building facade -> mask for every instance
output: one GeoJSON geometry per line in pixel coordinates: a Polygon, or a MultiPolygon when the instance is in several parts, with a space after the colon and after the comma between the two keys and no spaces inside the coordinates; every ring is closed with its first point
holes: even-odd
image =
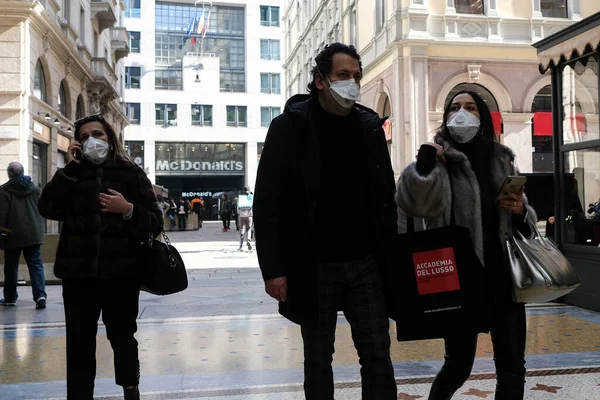
{"type": "MultiPolygon", "coordinates": [[[[495,125],[501,141],[515,151],[521,172],[553,172],[550,76],[539,74],[536,53],[530,45],[600,10],[600,3],[595,0],[526,0],[522,1],[470,0],[288,0],[284,14],[287,44],[294,43],[286,57],[287,95],[302,92],[311,78],[309,73],[313,58],[326,44],[336,40],[355,45],[362,56],[364,71],[361,103],[390,118],[386,131],[394,169],[397,174],[414,159],[419,146],[430,139],[441,122],[444,106],[452,94],[462,89],[474,90],[483,96],[494,115],[495,125]]],[[[590,103],[588,94],[578,102],[574,124],[575,130],[598,124],[597,116],[585,106],[590,103]]]]}
{"type": "Polygon", "coordinates": [[[228,1],[227,5],[213,4],[209,1],[131,1],[126,10],[126,25],[132,39],[130,56],[126,59],[125,98],[131,124],[126,131],[126,144],[132,158],[145,169],[153,182],[169,189],[171,198],[200,196],[210,199],[217,192],[240,190],[245,184],[254,185],[258,162],[269,124],[283,109],[283,29],[280,22],[281,1],[228,1]]]}
{"type": "MultiPolygon", "coordinates": [[[[0,1],[0,168],[5,168],[10,161],[19,161],[36,184],[42,187],[49,181],[57,169],[65,166],[67,149],[73,139],[73,121],[86,115],[100,112],[113,124],[120,135],[127,124],[124,105],[121,101],[123,74],[122,59],[129,53],[129,40],[127,32],[122,26],[124,3],[115,0],[61,1],[46,0],[42,1],[0,1]]],[[[0,174],[0,184],[7,180],[6,174],[0,174]]],[[[57,228],[50,224],[49,229],[57,228]]]]}

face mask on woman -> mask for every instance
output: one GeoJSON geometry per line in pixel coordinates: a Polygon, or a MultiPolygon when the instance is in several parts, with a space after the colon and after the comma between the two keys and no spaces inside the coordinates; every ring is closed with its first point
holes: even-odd
{"type": "Polygon", "coordinates": [[[454,115],[447,125],[448,129],[453,139],[458,143],[468,143],[475,137],[479,130],[480,126],[480,120],[473,114],[462,108],[454,115]]]}
{"type": "Polygon", "coordinates": [[[90,137],[85,142],[83,146],[83,154],[86,159],[92,163],[98,165],[103,163],[107,159],[110,148],[110,145],[105,141],[90,137]]]}

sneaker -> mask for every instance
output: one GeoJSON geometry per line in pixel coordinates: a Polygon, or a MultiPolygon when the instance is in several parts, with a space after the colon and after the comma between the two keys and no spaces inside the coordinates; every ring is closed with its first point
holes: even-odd
{"type": "Polygon", "coordinates": [[[247,246],[249,251],[253,250],[252,249],[252,246],[250,242],[247,242],[247,246]]]}
{"type": "Polygon", "coordinates": [[[41,298],[37,300],[36,305],[36,309],[45,309],[46,307],[46,299],[42,297],[41,298]]]}
{"type": "Polygon", "coordinates": [[[1,300],[0,298],[0,305],[3,306],[9,307],[16,306],[16,302],[12,302],[5,300],[7,299],[2,298],[1,300]]]}
{"type": "Polygon", "coordinates": [[[131,389],[124,388],[124,400],[140,400],[140,395],[139,388],[140,387],[136,386],[133,388],[129,388],[131,389]]]}

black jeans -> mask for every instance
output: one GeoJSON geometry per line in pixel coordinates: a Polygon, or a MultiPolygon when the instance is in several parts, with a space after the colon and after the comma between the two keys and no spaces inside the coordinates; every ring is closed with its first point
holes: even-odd
{"type": "Polygon", "coordinates": [[[178,214],[178,218],[179,230],[182,231],[186,230],[187,224],[187,214],[178,214]]]}
{"type": "MultiPolygon", "coordinates": [[[[511,303],[497,307],[491,334],[492,338],[497,378],[495,400],[522,400],[524,396],[525,368],[526,317],[524,304],[511,303]]],[[[428,400],[449,400],[470,376],[475,357],[477,342],[477,334],[445,339],[445,363],[435,379],[428,400]]]]}
{"type": "Polygon", "coordinates": [[[224,213],[226,214],[222,214],[222,217],[223,227],[229,229],[230,227],[231,214],[229,213],[224,213]]]}
{"type": "Polygon", "coordinates": [[[138,355],[138,343],[133,335],[137,330],[136,320],[138,313],[140,283],[135,280],[64,279],[62,283],[66,323],[67,357],[67,400],[92,400],[96,373],[96,338],[98,322],[101,312],[107,335],[114,353],[115,380],[117,385],[126,387],[139,385],[140,369],[138,355]]]}
{"type": "Polygon", "coordinates": [[[304,345],[304,371],[305,375],[304,388],[306,400],[334,400],[334,383],[332,366],[338,309],[342,310],[351,327],[353,341],[358,353],[361,370],[363,400],[396,400],[397,390],[390,354],[389,320],[387,316],[381,281],[377,265],[372,257],[368,257],[364,260],[340,263],[331,263],[320,266],[319,277],[319,320],[316,326],[302,325],[301,329],[304,345]]]}

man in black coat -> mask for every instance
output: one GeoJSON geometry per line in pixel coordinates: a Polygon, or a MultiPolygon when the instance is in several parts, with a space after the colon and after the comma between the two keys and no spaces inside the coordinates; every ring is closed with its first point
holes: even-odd
{"type": "Polygon", "coordinates": [[[317,56],[308,95],[296,95],[289,99],[282,114],[271,122],[259,165],[253,209],[254,213],[258,257],[267,293],[279,301],[280,314],[301,325],[304,347],[305,395],[307,399],[333,399],[333,383],[332,360],[338,309],[342,310],[352,328],[354,342],[360,356],[363,399],[396,400],[397,393],[390,353],[389,321],[386,314],[381,274],[388,264],[385,251],[397,231],[394,177],[382,127],[384,120],[371,110],[354,103],[359,99],[362,68],[359,55],[354,47],[337,43],[328,46],[317,56]],[[368,207],[357,207],[355,200],[358,195],[368,201],[368,207]],[[299,249],[297,240],[289,240],[291,236],[302,239],[303,247],[299,249]]]}

